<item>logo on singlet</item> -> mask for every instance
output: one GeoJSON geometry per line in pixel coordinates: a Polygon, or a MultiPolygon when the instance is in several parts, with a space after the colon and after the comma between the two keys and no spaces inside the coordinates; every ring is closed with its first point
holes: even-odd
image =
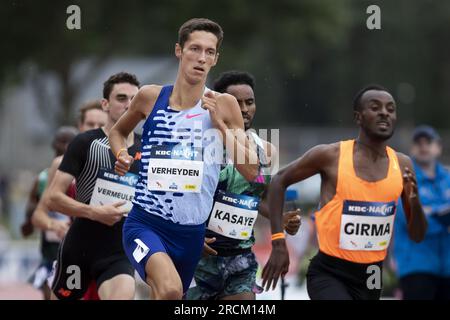
{"type": "Polygon", "coordinates": [[[194,114],[190,115],[188,114],[186,115],[186,119],[191,119],[198,116],[202,115],[204,113],[197,113],[199,114],[194,114]]]}
{"type": "Polygon", "coordinates": [[[169,187],[169,189],[174,190],[178,190],[178,185],[176,183],[172,183],[169,187]]]}

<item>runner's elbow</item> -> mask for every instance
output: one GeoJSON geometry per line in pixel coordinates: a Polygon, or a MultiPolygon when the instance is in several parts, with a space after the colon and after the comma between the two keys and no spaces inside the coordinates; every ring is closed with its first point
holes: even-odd
{"type": "Polygon", "coordinates": [[[34,227],[39,228],[37,229],[45,230],[45,224],[44,222],[37,211],[34,212],[32,216],[31,221],[34,227]]]}
{"type": "Polygon", "coordinates": [[[31,217],[31,221],[34,227],[40,228],[39,227],[39,218],[37,212],[37,210],[35,210],[32,215],[31,217]]]}
{"type": "Polygon", "coordinates": [[[271,178],[270,187],[272,189],[280,189],[285,190],[287,187],[286,183],[284,182],[284,178],[281,172],[280,172],[276,174],[271,178]]]}
{"type": "Polygon", "coordinates": [[[131,131],[130,132],[126,132],[125,128],[122,126],[120,126],[116,123],[111,129],[110,133],[109,134],[109,138],[110,142],[112,137],[114,139],[117,138],[126,139],[128,135],[129,135],[131,131]]]}
{"type": "Polygon", "coordinates": [[[58,191],[54,191],[56,192],[51,192],[48,196],[46,200],[46,203],[49,209],[52,210],[57,211],[57,209],[56,207],[60,200],[60,192],[58,191]]]}

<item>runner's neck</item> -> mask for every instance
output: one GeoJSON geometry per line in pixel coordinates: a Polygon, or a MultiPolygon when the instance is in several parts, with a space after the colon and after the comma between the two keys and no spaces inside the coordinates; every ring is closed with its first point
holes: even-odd
{"type": "Polygon", "coordinates": [[[179,76],[176,81],[169,101],[169,105],[176,110],[180,111],[190,109],[194,107],[202,97],[205,89],[205,82],[203,81],[198,83],[194,85],[190,84],[183,78],[179,76]]]}
{"type": "Polygon", "coordinates": [[[375,142],[360,135],[356,140],[355,138],[355,144],[364,147],[359,149],[362,150],[370,151],[370,156],[376,160],[376,158],[384,158],[388,157],[386,149],[387,144],[383,141],[381,142],[375,142]]]}

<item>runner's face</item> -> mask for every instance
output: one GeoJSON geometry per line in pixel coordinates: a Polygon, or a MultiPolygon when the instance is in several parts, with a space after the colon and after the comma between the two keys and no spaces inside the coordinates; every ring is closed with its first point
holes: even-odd
{"type": "Polygon", "coordinates": [[[212,33],[204,31],[194,31],[189,35],[188,39],[184,44],[183,48],[178,44],[176,44],[175,54],[180,61],[180,70],[183,74],[189,83],[194,84],[206,81],[206,78],[211,68],[216,65],[218,57],[218,53],[216,48],[218,40],[216,36],[212,33]]]}
{"type": "Polygon", "coordinates": [[[253,90],[250,85],[244,84],[240,84],[236,85],[231,85],[227,87],[226,92],[232,95],[236,98],[240,108],[244,122],[245,130],[248,130],[251,126],[253,119],[255,115],[256,109],[255,99],[253,90]]]}
{"type": "Polygon", "coordinates": [[[97,109],[93,109],[86,111],[84,118],[84,122],[80,124],[79,128],[80,132],[84,132],[90,130],[97,129],[105,125],[107,120],[107,112],[106,114],[103,110],[97,109]]]}
{"type": "Polygon", "coordinates": [[[421,165],[425,166],[434,163],[441,154],[442,150],[441,144],[437,140],[432,140],[426,137],[422,137],[413,143],[411,150],[411,154],[414,159],[421,165]]]}
{"type": "Polygon", "coordinates": [[[116,123],[129,107],[131,101],[138,91],[138,87],[129,83],[120,83],[114,85],[108,100],[103,99],[103,105],[104,109],[108,114],[113,123],[116,123]]]}
{"type": "Polygon", "coordinates": [[[393,135],[396,122],[396,106],[393,98],[387,91],[371,90],[365,92],[361,98],[361,110],[355,113],[357,123],[368,136],[378,140],[388,140],[393,135]]]}

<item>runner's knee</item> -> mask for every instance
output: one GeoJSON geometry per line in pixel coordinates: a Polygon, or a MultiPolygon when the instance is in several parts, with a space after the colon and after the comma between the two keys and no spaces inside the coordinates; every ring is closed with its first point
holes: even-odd
{"type": "Polygon", "coordinates": [[[178,283],[174,281],[168,281],[158,285],[152,286],[153,293],[156,299],[169,300],[181,300],[183,296],[183,293],[182,286],[181,282],[178,283]]]}

